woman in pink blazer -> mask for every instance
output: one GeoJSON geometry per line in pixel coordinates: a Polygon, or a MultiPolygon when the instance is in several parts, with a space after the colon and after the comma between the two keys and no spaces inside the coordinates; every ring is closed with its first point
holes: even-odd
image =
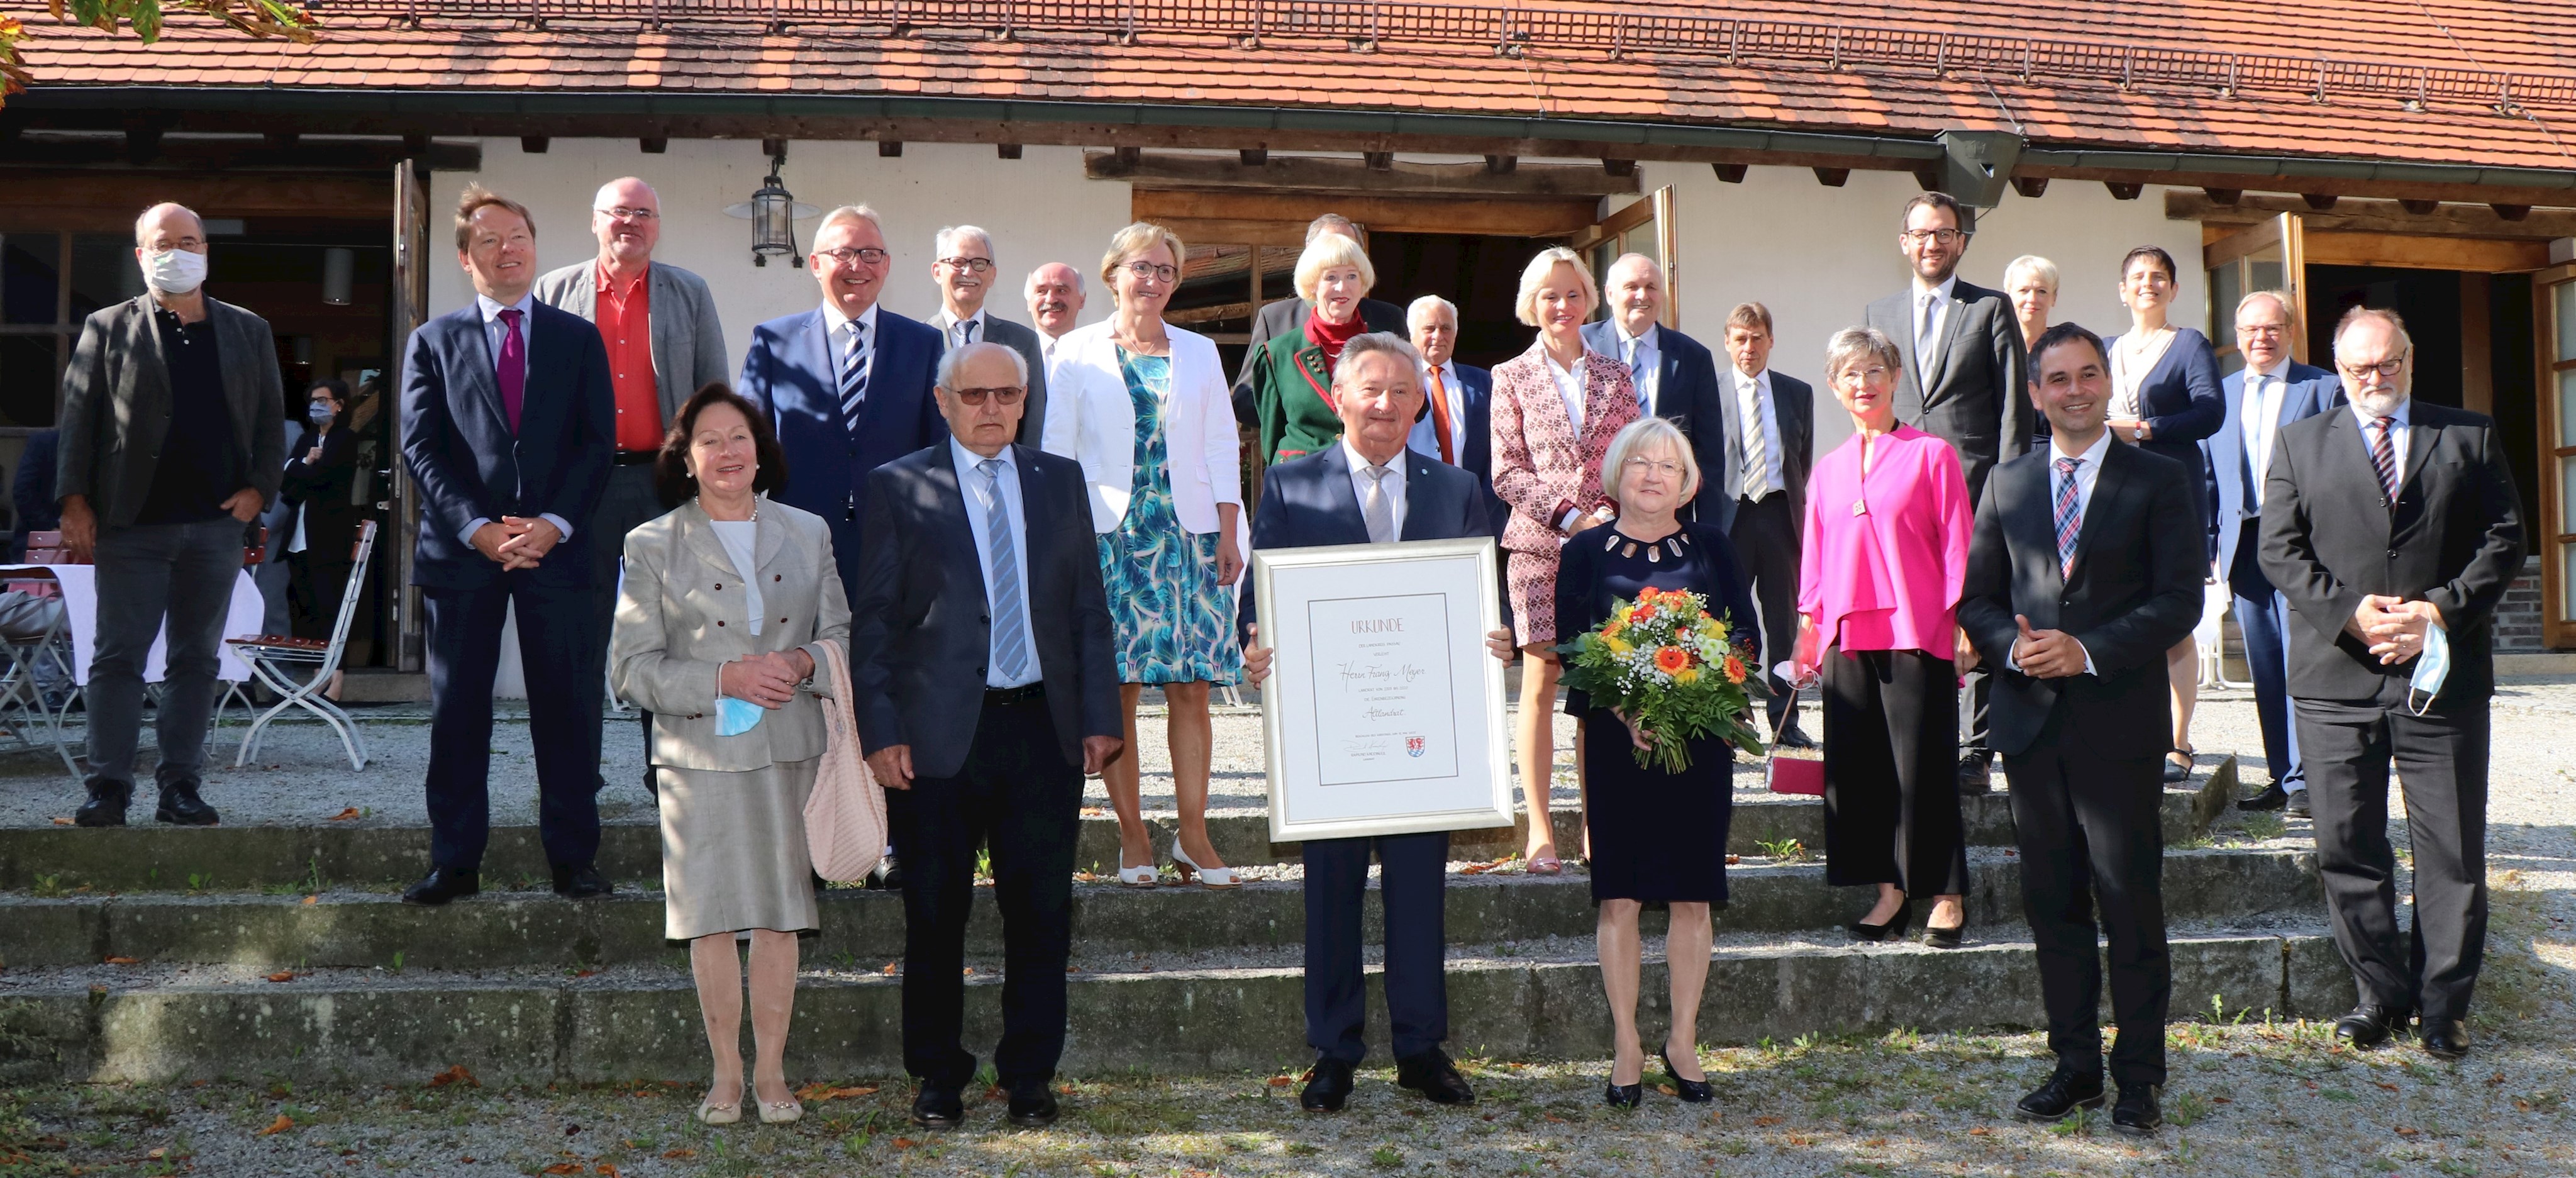
{"type": "Polygon", "coordinates": [[[1561,545],[1571,536],[1615,519],[1615,505],[1602,493],[1601,465],[1611,440],[1641,412],[1629,374],[1621,363],[1587,352],[1579,329],[1595,308],[1597,285],[1579,254],[1557,246],[1541,252],[1524,269],[1515,306],[1518,320],[1540,331],[1530,350],[1493,368],[1490,409],[1493,490],[1512,510],[1500,543],[1507,553],[1506,576],[1519,645],[1526,656],[1521,684],[1517,758],[1529,819],[1526,856],[1531,873],[1556,875],[1562,869],[1553,838],[1550,799],[1554,754],[1552,718],[1561,670],[1554,649],[1555,585],[1561,545]]]}
{"type": "Polygon", "coordinates": [[[1957,947],[1965,918],[1961,898],[1967,882],[1957,777],[1957,676],[1974,663],[1956,623],[1971,535],[1971,511],[1959,457],[1950,443],[1897,421],[1893,403],[1902,357],[1888,337],[1870,328],[1847,328],[1830,341],[1824,374],[1856,426],[1853,438],[1817,461],[1809,479],[1799,602],[1801,680],[1821,672],[1828,884],[1878,886],[1878,903],[1850,932],[1865,942],[1901,938],[1913,916],[1913,896],[1932,895],[1923,942],[1937,948],[1957,947]]]}

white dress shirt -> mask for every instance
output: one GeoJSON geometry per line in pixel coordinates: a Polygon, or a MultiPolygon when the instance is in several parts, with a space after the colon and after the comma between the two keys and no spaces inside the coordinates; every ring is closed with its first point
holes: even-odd
{"type": "Polygon", "coordinates": [[[882,341],[877,320],[878,305],[873,303],[855,319],[842,313],[835,303],[826,300],[821,306],[830,347],[831,378],[835,383],[831,395],[837,405],[839,396],[838,383],[849,348],[849,332],[854,322],[860,325],[865,335],[865,363],[868,375],[873,377],[873,366],[882,341]]]}
{"type": "Polygon", "coordinates": [[[1948,304],[1952,299],[1957,280],[1955,274],[1928,289],[1916,277],[1908,323],[1915,338],[1907,342],[1914,354],[1917,371],[1927,381],[1938,352],[1927,350],[1923,345],[1927,340],[1936,351],[1946,339],[1946,321],[1948,304]]]}
{"type": "Polygon", "coordinates": [[[1642,335],[1631,337],[1617,319],[1613,317],[1612,326],[1620,348],[1619,361],[1635,376],[1641,361],[1645,370],[1641,386],[1636,390],[1642,401],[1644,412],[1648,417],[1656,414],[1660,376],[1659,323],[1650,323],[1642,335]]]}
{"type": "MultiPolygon", "coordinates": [[[[1466,431],[1465,417],[1460,402],[1462,387],[1454,360],[1434,368],[1426,366],[1420,372],[1425,399],[1430,398],[1433,373],[1438,374],[1450,427],[1450,453],[1463,460],[1466,431]]],[[[1408,436],[1408,447],[1436,460],[1442,455],[1436,432],[1436,415],[1427,409],[1408,436]]]]}
{"type": "MultiPolygon", "coordinates": [[[[1769,493],[1786,490],[1782,464],[1783,459],[1777,412],[1777,403],[1767,369],[1751,377],[1732,369],[1740,420],[1748,431],[1758,423],[1763,435],[1764,477],[1769,493]]],[[[1744,489],[1744,480],[1739,473],[1736,486],[1725,488],[1725,494],[1740,497],[1744,489]]],[[[1745,452],[1739,442],[1739,454],[1745,452]]]]}
{"type": "MultiPolygon", "coordinates": [[[[1404,453],[1400,452],[1386,464],[1387,473],[1379,487],[1386,497],[1394,536],[1401,538],[1407,510],[1404,453]]],[[[1371,480],[1365,469],[1370,463],[1352,446],[1347,433],[1339,440],[1350,469],[1350,478],[1356,501],[1365,516],[1371,480]]]]}
{"type": "Polygon", "coordinates": [[[756,548],[756,519],[739,521],[710,520],[719,541],[741,577],[749,632],[755,636],[762,635],[765,609],[757,577],[756,548]]]}
{"type": "MultiPolygon", "coordinates": [[[[1001,627],[997,618],[991,627],[992,650],[988,653],[987,686],[994,689],[1024,686],[1042,679],[1038,652],[1034,638],[1034,622],[1028,583],[1030,556],[1026,543],[1026,522],[1014,448],[1006,445],[995,457],[1001,462],[997,475],[1003,508],[1010,528],[1019,601],[1022,613],[1023,676],[1014,680],[1003,675],[999,644],[1001,627]]],[[[985,459],[964,447],[953,435],[949,440],[952,459],[963,495],[979,567],[986,589],[989,617],[997,608],[988,515],[993,504],[984,473],[978,467],[985,459]]]]}
{"type": "MultiPolygon", "coordinates": [[[[2076,458],[2081,460],[2074,473],[2077,492],[2079,517],[2088,512],[2100,474],[2100,468],[2113,438],[2107,430],[2082,454],[2071,454],[2064,450],[2061,443],[2053,436],[2050,447],[2048,478],[2050,508],[2053,514],[2061,478],[2056,465],[2058,459],[2076,458]]],[[[2084,674],[2099,675],[2087,649],[2084,655],[2084,674]]],[[[2007,668],[2019,672],[2017,655],[2007,655],[2007,668]]],[[[2053,518],[2051,533],[2052,541],[2055,535],[2053,518]]]]}
{"type": "Polygon", "coordinates": [[[2262,506],[2269,459],[2274,447],[2281,404],[2286,394],[2286,373],[2290,360],[2284,359],[2271,371],[2258,373],[2248,368],[2242,387],[2242,420],[2240,432],[2248,468],[2251,473],[2249,497],[2257,513],[2262,506]]]}
{"type": "Polygon", "coordinates": [[[1574,432],[1579,437],[1584,427],[1584,393],[1583,364],[1579,357],[1573,370],[1562,367],[1542,348],[1542,358],[1559,393],[1574,432]]]}
{"type": "MultiPolygon", "coordinates": [[[[2388,419],[2391,424],[2390,438],[2396,469],[2402,484],[2407,467],[2411,434],[2411,397],[2399,403],[2388,419]]],[[[2364,410],[2357,399],[2348,402],[2355,419],[2362,427],[2362,438],[2366,458],[2375,440],[2376,418],[2364,410]]]]}
{"type": "MultiPolygon", "coordinates": [[[[531,290],[516,303],[506,306],[478,292],[476,301],[488,347],[497,374],[499,360],[509,327],[498,318],[504,309],[514,309],[520,312],[519,323],[522,349],[523,409],[526,395],[525,374],[532,370],[531,346],[533,333],[533,310],[537,302],[531,290]]],[[[541,513],[539,517],[553,525],[559,531],[559,541],[570,539],[573,529],[565,519],[554,513],[541,513]]],[[[471,548],[473,536],[485,525],[494,522],[488,517],[476,517],[463,528],[462,538],[471,548]]]]}
{"type": "Polygon", "coordinates": [[[965,325],[970,323],[974,325],[973,342],[989,342],[988,331],[984,309],[979,308],[973,316],[955,320],[946,328],[947,343],[950,348],[960,347],[968,341],[960,334],[965,325]]]}

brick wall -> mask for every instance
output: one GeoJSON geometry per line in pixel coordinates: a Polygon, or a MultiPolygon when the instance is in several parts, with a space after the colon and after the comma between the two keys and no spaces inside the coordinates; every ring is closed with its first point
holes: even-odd
{"type": "Polygon", "coordinates": [[[2533,653],[2543,651],[2541,565],[2536,557],[2527,562],[2522,574],[2513,581],[2498,609],[2495,621],[2495,652],[2500,653],[2533,653]]]}

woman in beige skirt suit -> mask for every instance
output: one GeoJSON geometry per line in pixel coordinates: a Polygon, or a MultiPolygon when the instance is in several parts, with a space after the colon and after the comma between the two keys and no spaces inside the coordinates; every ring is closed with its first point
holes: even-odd
{"type": "Polygon", "coordinates": [[[819,927],[802,813],[826,744],[824,642],[847,643],[850,618],[826,526],[819,517],[765,497],[785,480],[784,458],[767,419],[746,400],[720,384],[705,387],[682,408],[657,460],[657,484],[674,509],[625,536],[623,581],[612,640],[613,687],[620,698],[653,712],[652,760],[658,775],[668,939],[687,941],[715,1067],[712,1087],[697,1115],[712,1125],[740,1119],[745,1081],[739,1049],[743,986],[736,934],[750,934],[750,989],[756,1060],[751,1078],[763,1122],[794,1121],[802,1111],[783,1075],[783,1057],[798,966],[798,933],[819,927]]]}

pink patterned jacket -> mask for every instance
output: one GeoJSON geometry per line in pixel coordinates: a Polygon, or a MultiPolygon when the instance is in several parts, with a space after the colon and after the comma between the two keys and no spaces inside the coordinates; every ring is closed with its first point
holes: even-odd
{"type": "Polygon", "coordinates": [[[1554,554],[1562,538],[1553,523],[1570,507],[1587,513],[1610,500],[1601,492],[1601,465],[1611,439],[1641,413],[1628,370],[1614,359],[1587,352],[1583,356],[1584,428],[1578,438],[1550,371],[1542,342],[1534,341],[1528,352],[1493,367],[1490,417],[1492,436],[1492,481],[1496,494],[1513,509],[1500,543],[1507,550],[1554,554]]]}

